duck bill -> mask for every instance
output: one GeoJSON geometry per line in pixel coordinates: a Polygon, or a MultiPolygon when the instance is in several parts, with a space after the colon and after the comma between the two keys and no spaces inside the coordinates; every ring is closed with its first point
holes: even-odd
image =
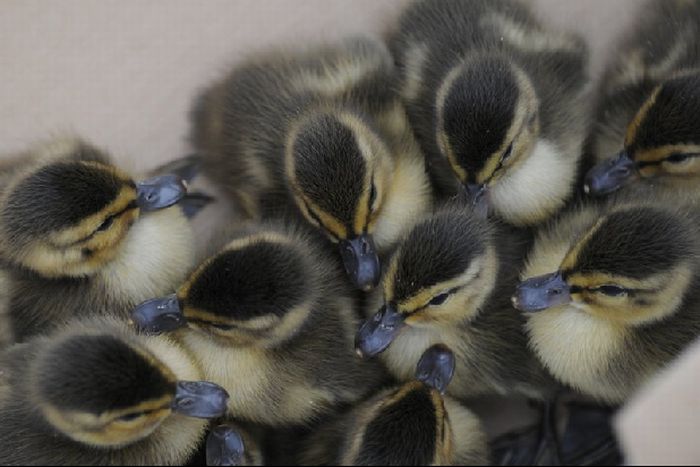
{"type": "Polygon", "coordinates": [[[173,174],[169,174],[151,178],[140,182],[136,184],[137,194],[137,204],[142,211],[153,211],[169,207],[175,204],[183,198],[187,192],[186,185],[182,178],[173,174]]]}
{"type": "Polygon", "coordinates": [[[137,328],[149,334],[158,334],[175,330],[186,325],[186,319],[181,309],[179,301],[175,293],[166,297],[151,299],[144,302],[137,306],[132,312],[131,317],[137,328]]]}
{"type": "Polygon", "coordinates": [[[570,291],[570,287],[565,281],[560,272],[544,275],[531,278],[520,283],[517,288],[515,294],[512,298],[513,305],[516,309],[527,312],[535,312],[544,310],[553,307],[570,303],[571,299],[570,291]]]}
{"type": "Polygon", "coordinates": [[[195,382],[187,381],[179,381],[176,386],[176,395],[171,407],[174,412],[191,417],[207,419],[216,418],[222,416],[226,413],[229,395],[225,389],[218,385],[210,382],[200,381],[195,382]]]}
{"type": "Polygon", "coordinates": [[[488,187],[484,184],[478,184],[466,183],[464,193],[468,202],[476,213],[483,218],[488,217],[489,205],[488,187]]]}
{"type": "Polygon", "coordinates": [[[242,437],[234,427],[229,425],[220,425],[211,430],[206,443],[206,465],[211,466],[236,466],[241,465],[244,460],[245,448],[242,437]]]}
{"type": "Polygon", "coordinates": [[[349,240],[344,240],[340,242],[339,247],[345,268],[348,275],[355,286],[361,290],[368,291],[374,288],[378,284],[380,276],[380,265],[378,256],[371,236],[367,234],[363,234],[349,240]]]}
{"type": "Polygon", "coordinates": [[[387,349],[400,332],[405,324],[403,315],[397,312],[394,306],[390,305],[385,305],[371,318],[365,321],[359,330],[356,337],[355,344],[356,351],[359,356],[365,358],[369,358],[377,355],[387,349]]]}
{"type": "Polygon", "coordinates": [[[456,362],[454,354],[448,347],[443,344],[436,344],[425,351],[420,359],[416,368],[416,379],[435,389],[442,394],[444,394],[453,377],[455,369],[456,362]]]}
{"type": "Polygon", "coordinates": [[[616,157],[602,162],[593,167],[586,175],[584,186],[584,191],[593,196],[603,196],[613,192],[639,177],[635,162],[631,159],[626,151],[622,151],[616,157]]]}

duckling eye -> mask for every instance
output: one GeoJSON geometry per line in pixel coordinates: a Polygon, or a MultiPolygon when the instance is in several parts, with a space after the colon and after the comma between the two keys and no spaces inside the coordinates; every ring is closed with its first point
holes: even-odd
{"type": "Polygon", "coordinates": [[[437,306],[441,305],[446,302],[450,295],[448,292],[444,292],[435,296],[430,300],[429,305],[433,306],[437,306]]]}
{"type": "Polygon", "coordinates": [[[626,294],[627,293],[626,289],[618,286],[612,285],[604,285],[597,288],[597,292],[598,291],[606,295],[611,296],[618,297],[626,294]]]}
{"type": "Polygon", "coordinates": [[[114,216],[109,216],[96,230],[96,232],[99,232],[104,231],[110,228],[114,220],[114,216]]]}
{"type": "Polygon", "coordinates": [[[373,183],[372,181],[370,193],[369,202],[370,209],[374,209],[374,205],[376,200],[377,194],[377,193],[374,181],[373,183]]]}
{"type": "Polygon", "coordinates": [[[689,159],[694,156],[693,154],[683,153],[673,153],[665,159],[667,160],[665,161],[672,163],[681,163],[689,159]]]}
{"type": "Polygon", "coordinates": [[[138,418],[143,414],[140,413],[130,413],[117,418],[117,420],[124,422],[127,422],[132,421],[138,418]]]}
{"type": "Polygon", "coordinates": [[[506,149],[501,157],[501,163],[505,162],[511,157],[513,150],[513,143],[511,142],[507,149],[506,149]]]}

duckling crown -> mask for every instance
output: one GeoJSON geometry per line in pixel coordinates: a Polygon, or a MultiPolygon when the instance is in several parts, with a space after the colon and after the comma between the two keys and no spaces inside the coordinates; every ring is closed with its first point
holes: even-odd
{"type": "Polygon", "coordinates": [[[40,396],[50,404],[63,410],[72,410],[96,414],[135,406],[144,401],[157,399],[169,394],[175,394],[175,382],[169,380],[157,366],[143,355],[115,336],[105,335],[85,335],[72,337],[54,347],[41,363],[38,372],[40,396]]]}
{"type": "Polygon", "coordinates": [[[352,231],[356,209],[364,191],[364,184],[366,165],[357,141],[351,129],[331,114],[320,114],[310,118],[300,129],[293,144],[294,166],[294,175],[299,188],[311,203],[332,216],[352,231]]]}
{"type": "Polygon", "coordinates": [[[409,391],[404,393],[400,390],[392,394],[383,401],[383,405],[366,427],[356,461],[358,465],[430,465],[435,457],[438,415],[429,387],[422,385],[414,385],[409,391]]]}
{"type": "Polygon", "coordinates": [[[664,83],[653,98],[653,102],[643,114],[636,127],[632,141],[628,141],[628,150],[633,155],[637,149],[650,149],[668,145],[685,144],[700,144],[700,74],[691,74],[672,79],[664,83]]]}
{"type": "Polygon", "coordinates": [[[420,223],[409,233],[400,250],[393,284],[393,300],[402,301],[414,295],[417,291],[457,277],[466,271],[474,259],[485,253],[492,234],[485,222],[479,219],[465,208],[461,210],[457,209],[449,209],[441,212],[420,223]]]}
{"type": "Polygon", "coordinates": [[[225,251],[213,259],[199,274],[192,284],[184,300],[185,306],[241,321],[272,315],[281,317],[305,300],[310,286],[308,272],[303,266],[306,262],[299,252],[288,246],[270,242],[257,242],[238,249],[225,251]]]}
{"type": "Polygon", "coordinates": [[[442,109],[443,130],[457,163],[464,168],[468,176],[474,176],[482,169],[489,157],[501,148],[512,124],[519,95],[518,81],[510,64],[503,59],[496,57],[484,57],[468,63],[454,80],[446,95],[442,109]]]}
{"type": "Polygon", "coordinates": [[[605,218],[589,239],[582,247],[576,258],[575,271],[585,273],[600,272],[637,279],[642,279],[671,269],[694,254],[695,246],[687,226],[671,213],[648,207],[638,207],[612,213],[605,218]]]}
{"type": "Polygon", "coordinates": [[[83,219],[100,211],[116,198],[126,182],[110,171],[93,162],[89,163],[74,161],[54,163],[43,167],[20,182],[10,195],[2,212],[3,223],[10,238],[44,234],[77,224],[83,219]]]}

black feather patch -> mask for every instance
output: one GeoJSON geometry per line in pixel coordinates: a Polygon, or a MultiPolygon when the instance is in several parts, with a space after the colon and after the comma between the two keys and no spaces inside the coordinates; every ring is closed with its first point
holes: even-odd
{"type": "Polygon", "coordinates": [[[464,210],[453,209],[441,212],[417,225],[410,233],[399,252],[398,266],[394,283],[394,299],[400,301],[410,297],[420,290],[455,278],[466,271],[474,259],[485,252],[486,244],[492,236],[485,222],[478,219],[465,208],[464,210]]]}
{"type": "Polygon", "coordinates": [[[691,75],[670,80],[663,84],[653,104],[648,110],[637,130],[635,140],[631,146],[632,151],[639,149],[648,149],[666,145],[681,144],[700,144],[700,75],[691,75]]]}
{"type": "Polygon", "coordinates": [[[43,397],[53,405],[65,409],[89,412],[98,415],[106,411],[116,410],[130,407],[147,400],[156,399],[175,392],[174,383],[168,381],[159,370],[128,345],[119,339],[109,335],[86,335],[70,338],[56,347],[51,355],[42,362],[39,387],[43,397]]]}
{"type": "Polygon", "coordinates": [[[678,218],[669,213],[649,208],[636,208],[614,213],[608,216],[579,253],[576,270],[582,272],[603,272],[640,279],[662,272],[667,271],[690,256],[694,249],[692,241],[685,233],[688,229],[679,223],[678,218]]]}
{"type": "Polygon", "coordinates": [[[25,235],[29,233],[44,233],[75,225],[85,218],[100,211],[117,197],[124,182],[110,171],[76,162],[59,162],[42,168],[18,184],[10,196],[2,214],[7,231],[11,235],[25,235]]]}
{"type": "Polygon", "coordinates": [[[352,131],[335,117],[325,114],[321,114],[310,119],[299,132],[294,145],[295,175],[301,189],[312,202],[347,226],[352,226],[356,207],[362,194],[365,172],[365,163],[352,131]]]}
{"type": "Polygon", "coordinates": [[[227,251],[217,256],[197,278],[191,287],[188,295],[185,300],[185,305],[204,310],[208,312],[240,320],[245,320],[268,315],[282,316],[294,307],[300,304],[307,293],[308,279],[302,264],[303,259],[298,252],[288,246],[266,242],[258,242],[242,249],[227,251]]]}
{"type": "Polygon", "coordinates": [[[436,445],[437,422],[435,408],[428,389],[423,387],[408,393],[398,401],[382,409],[369,424],[366,429],[358,456],[356,460],[357,465],[429,465],[433,461],[436,445]]]}
{"type": "Polygon", "coordinates": [[[444,127],[451,148],[462,167],[472,176],[482,168],[487,158],[499,149],[503,144],[513,119],[519,93],[517,82],[510,66],[505,60],[494,58],[487,58],[468,64],[463,71],[455,80],[445,100],[443,111],[444,127]]]}

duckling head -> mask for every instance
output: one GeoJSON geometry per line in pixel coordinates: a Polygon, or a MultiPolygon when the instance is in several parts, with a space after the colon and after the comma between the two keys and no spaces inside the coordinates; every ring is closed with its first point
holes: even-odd
{"type": "Polygon", "coordinates": [[[21,177],[6,190],[0,205],[0,225],[3,254],[16,263],[47,277],[80,277],[93,274],[116,256],[121,243],[141,212],[165,208],[177,202],[185,194],[185,186],[179,177],[172,175],[161,176],[138,183],[105,161],[106,157],[97,149],[81,141],[74,141],[67,145],[54,145],[49,147],[61,153],[48,154],[52,158],[21,177]]]}
{"type": "Polygon", "coordinates": [[[420,382],[412,381],[388,393],[368,409],[369,414],[362,425],[353,427],[355,431],[350,438],[350,445],[342,460],[341,465],[449,465],[453,459],[453,434],[443,399],[438,391],[420,382]]]}
{"type": "Polygon", "coordinates": [[[446,209],[416,225],[393,255],[382,281],[384,303],[377,313],[363,324],[356,337],[356,352],[363,357],[371,357],[384,351],[406,327],[427,327],[459,324],[474,318],[494,289],[498,267],[498,262],[494,242],[494,235],[488,223],[475,213],[462,209],[446,209]]]}
{"type": "Polygon", "coordinates": [[[661,320],[673,314],[682,304],[687,291],[691,288],[695,275],[697,256],[696,234],[691,223],[659,207],[645,206],[629,206],[613,210],[603,215],[577,238],[556,271],[524,280],[518,287],[511,301],[518,310],[534,312],[561,307],[571,307],[599,319],[623,326],[634,326],[661,320]]]}
{"type": "Polygon", "coordinates": [[[230,243],[225,250],[201,264],[175,295],[147,301],[137,307],[132,314],[133,319],[139,327],[153,333],[173,330],[187,324],[192,328],[235,346],[272,346],[293,336],[302,328],[319,298],[319,278],[314,264],[308,253],[281,234],[265,232],[239,238],[230,243]]]}
{"type": "Polygon", "coordinates": [[[44,418],[57,430],[75,441],[102,448],[120,447],[147,437],[167,418],[174,413],[201,418],[215,418],[225,414],[228,395],[225,390],[213,383],[178,381],[172,371],[144,346],[129,342],[111,334],[73,334],[54,343],[40,356],[32,371],[34,398],[44,418]]]}
{"type": "Polygon", "coordinates": [[[600,163],[590,170],[586,177],[584,189],[587,193],[596,196],[606,195],[636,180],[663,180],[672,184],[679,184],[686,180],[696,184],[700,175],[700,91],[700,74],[692,73],[677,76],[657,86],[629,124],[626,132],[623,150],[614,157],[600,163]]]}
{"type": "Polygon", "coordinates": [[[441,154],[446,159],[461,184],[468,199],[483,213],[492,210],[511,224],[531,224],[548,217],[561,207],[569,193],[573,170],[560,170],[560,159],[550,145],[538,140],[540,133],[539,102],[535,89],[526,74],[511,60],[495,55],[471,57],[451,69],[440,84],[436,96],[436,141],[441,154]]]}
{"type": "Polygon", "coordinates": [[[292,132],[287,144],[285,162],[287,179],[297,205],[307,220],[322,231],[331,241],[337,244],[349,277],[356,287],[363,290],[368,290],[376,286],[380,277],[380,266],[372,235],[390,187],[393,162],[386,146],[365,117],[347,112],[324,111],[311,114],[301,119],[292,132]]]}

